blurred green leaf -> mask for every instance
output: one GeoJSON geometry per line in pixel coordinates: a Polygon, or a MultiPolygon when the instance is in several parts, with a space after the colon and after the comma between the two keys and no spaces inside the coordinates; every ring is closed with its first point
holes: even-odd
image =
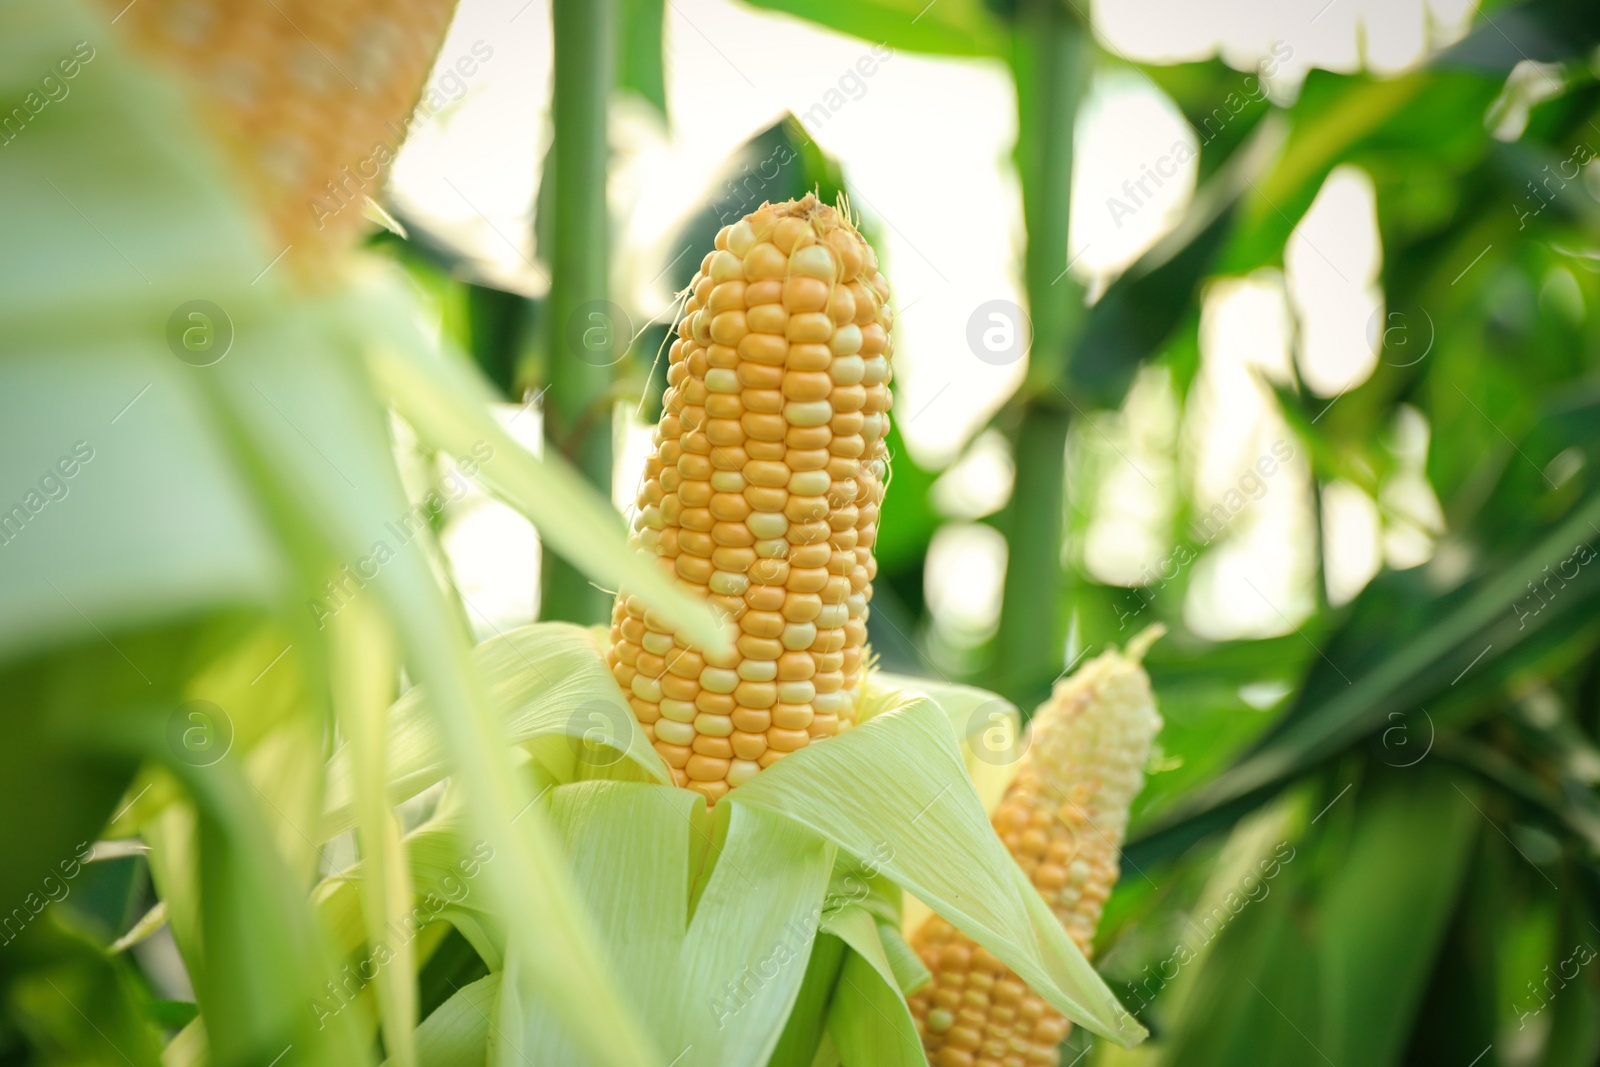
{"type": "Polygon", "coordinates": [[[1228,238],[1237,206],[1274,162],[1284,140],[1285,125],[1272,116],[1265,120],[1196,196],[1180,224],[1113,282],[1090,310],[1067,365],[1065,391],[1092,407],[1105,408],[1120,406],[1140,365],[1154,355],[1182,319],[1191,314],[1201,282],[1228,238]]]}
{"type": "Polygon", "coordinates": [[[1321,647],[1295,703],[1279,725],[1239,763],[1147,826],[1129,850],[1143,862],[1190,839],[1194,830],[1224,811],[1242,811],[1339,750],[1425,706],[1475,668],[1480,676],[1560,616],[1584,617],[1600,590],[1592,571],[1576,570],[1572,588],[1531,619],[1514,608],[1528,597],[1527,582],[1545,565],[1556,567],[1588,539],[1600,517],[1600,495],[1594,495],[1522,555],[1452,589],[1431,588],[1427,571],[1391,572],[1374,581],[1357,600],[1350,619],[1335,638],[1321,647]]]}
{"type": "Polygon", "coordinates": [[[619,33],[617,79],[620,88],[631,91],[651,106],[665,120],[667,109],[665,87],[663,45],[663,22],[665,11],[665,0],[620,0],[617,23],[619,33]]]}
{"type": "Polygon", "coordinates": [[[769,0],[748,0],[752,6],[788,13],[869,42],[882,42],[892,49],[937,54],[1006,56],[1009,51],[1009,39],[1004,25],[978,0],[940,0],[930,5],[921,0],[769,0]]]}

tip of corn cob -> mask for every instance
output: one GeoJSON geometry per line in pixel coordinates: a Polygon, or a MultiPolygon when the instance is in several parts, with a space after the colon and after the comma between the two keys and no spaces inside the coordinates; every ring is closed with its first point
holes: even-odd
{"type": "MultiPolygon", "coordinates": [[[[1129,641],[1126,651],[1108,650],[1059,683],[1030,721],[1031,742],[991,819],[995,831],[1084,955],[1092,955],[1094,930],[1119,873],[1119,853],[1132,801],[1143,784],[1142,771],[1161,723],[1141,658],[1164,631],[1158,624],[1129,641]]],[[[1071,1025],[986,951],[936,915],[915,930],[910,941],[935,978],[908,1000],[930,1062],[937,1067],[1055,1067],[1059,1062],[1058,1046],[1071,1025]]]]}
{"type": "Polygon", "coordinates": [[[1167,632],[1165,625],[1160,623],[1153,623],[1129,641],[1124,650],[1124,656],[1134,662],[1141,662],[1149,648],[1167,632]]]}
{"type": "Polygon", "coordinates": [[[684,589],[705,597],[739,630],[735,647],[727,656],[696,650],[624,590],[615,605],[607,663],[676,781],[714,802],[780,758],[848,728],[854,721],[866,667],[866,621],[876,567],[872,552],[886,479],[892,315],[876,254],[857,230],[844,202],[833,208],[810,195],[762,207],[721,230],[694,278],[669,356],[668,387],[633,519],[633,536],[684,589]]]}

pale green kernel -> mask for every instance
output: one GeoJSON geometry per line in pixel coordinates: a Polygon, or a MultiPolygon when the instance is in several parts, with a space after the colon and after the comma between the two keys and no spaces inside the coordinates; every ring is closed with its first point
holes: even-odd
{"type": "Polygon", "coordinates": [[[702,671],[699,679],[701,687],[710,692],[720,694],[732,694],[737,687],[739,679],[735,671],[731,669],[712,667],[707,666],[702,671]]]}
{"type": "Polygon", "coordinates": [[[845,385],[859,384],[863,379],[865,372],[865,362],[859,355],[844,355],[834,359],[829,369],[830,376],[836,384],[845,385]]]}
{"type": "Polygon", "coordinates": [[[816,713],[820,715],[832,714],[837,715],[843,712],[846,706],[846,697],[842,690],[829,693],[819,693],[815,695],[811,702],[816,713]]]}
{"type": "Polygon", "coordinates": [[[656,738],[661,741],[680,746],[688,746],[692,743],[696,735],[694,725],[663,718],[658,720],[653,726],[656,738]]]}
{"type": "Polygon", "coordinates": [[[700,712],[693,702],[664,697],[659,703],[660,711],[665,718],[678,722],[687,723],[692,723],[700,712]]]}
{"type": "Polygon", "coordinates": [[[847,605],[843,604],[826,604],[822,608],[820,613],[814,622],[821,629],[830,629],[843,626],[849,617],[847,605]]]}
{"type": "Polygon", "coordinates": [[[806,650],[815,642],[817,635],[817,627],[811,623],[791,623],[786,625],[781,635],[780,641],[785,648],[794,651],[806,650]]]}
{"type": "Polygon", "coordinates": [[[778,698],[780,702],[791,704],[806,704],[812,702],[817,695],[813,683],[806,680],[781,682],[778,686],[778,698]]]}
{"type": "Polygon", "coordinates": [[[782,539],[787,532],[789,524],[785,516],[779,513],[757,512],[747,516],[746,524],[753,535],[760,540],[782,539]]]}
{"type": "Polygon", "coordinates": [[[730,717],[703,713],[694,720],[694,727],[699,734],[716,737],[729,737],[734,730],[730,717]]]}
{"type": "Polygon", "coordinates": [[[825,425],[832,420],[834,414],[832,406],[826,399],[802,402],[790,402],[784,406],[784,416],[788,424],[799,427],[812,427],[825,425]]]}
{"type": "Polygon", "coordinates": [[[739,597],[743,596],[749,586],[749,581],[747,575],[730,572],[714,571],[708,583],[709,591],[715,594],[739,597]]]}
{"type": "Polygon", "coordinates": [[[767,660],[756,660],[747,658],[741,660],[736,670],[740,677],[746,681],[759,682],[767,682],[775,680],[777,675],[777,665],[775,661],[767,660]]]}
{"type": "Polygon", "coordinates": [[[859,327],[853,324],[848,324],[837,329],[829,342],[830,350],[836,357],[851,357],[856,355],[860,350],[864,342],[863,336],[859,327]]]}
{"type": "Polygon", "coordinates": [[[831,480],[827,470],[794,471],[789,480],[788,490],[791,494],[810,497],[823,496],[829,491],[831,480]]]}

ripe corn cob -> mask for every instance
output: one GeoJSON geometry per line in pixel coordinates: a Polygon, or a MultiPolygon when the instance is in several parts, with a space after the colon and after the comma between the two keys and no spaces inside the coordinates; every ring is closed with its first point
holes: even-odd
{"type": "Polygon", "coordinates": [[[404,138],[407,118],[415,105],[455,5],[454,0],[274,0],[263,3],[208,0],[101,0],[144,57],[189,79],[212,127],[226,145],[268,219],[278,243],[295,248],[294,259],[304,263],[351,240],[361,218],[364,196],[376,197],[389,164],[404,138]]]}
{"type": "MultiPolygon", "coordinates": [[[[1138,660],[1159,631],[1153,627],[1131,643],[1127,655],[1107,651],[1058,686],[1031,721],[1031,743],[991,820],[995,830],[1086,958],[1092,954],[1095,927],[1118,874],[1118,854],[1132,801],[1142,785],[1142,769],[1160,725],[1148,679],[1138,660]]],[[[917,928],[911,943],[935,978],[907,1000],[930,1061],[936,1067],[1057,1067],[1060,1043],[1071,1026],[992,955],[936,915],[917,928]]]]}
{"type": "Polygon", "coordinates": [[[696,651],[625,591],[615,602],[607,662],[677,783],[702,793],[712,803],[788,753],[848,728],[854,720],[865,666],[866,619],[876,565],[872,552],[886,477],[891,342],[887,287],[874,253],[847,215],[810,196],[762,208],[721,231],[699,270],[671,351],[663,410],[637,502],[633,536],[685,587],[702,595],[739,628],[736,649],[725,657],[696,651]]]}

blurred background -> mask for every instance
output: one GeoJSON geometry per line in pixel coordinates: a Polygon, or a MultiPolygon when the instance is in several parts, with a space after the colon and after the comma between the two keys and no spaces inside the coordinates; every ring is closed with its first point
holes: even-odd
{"type": "MultiPolygon", "coordinates": [[[[553,14],[544,1],[463,0],[383,202],[405,234],[376,237],[429,295],[439,323],[503,390],[504,422],[531,446],[564,451],[625,511],[632,501],[665,376],[658,356],[677,298],[718,229],[768,200],[845,191],[886,264],[896,310],[893,478],[884,512],[870,639],[884,667],[995,688],[1029,710],[1079,660],[1159,622],[1169,630],[1149,658],[1165,722],[1099,948],[1103,973],[1156,1036],[1133,1054],[1075,1039],[1062,1062],[1165,1064],[1591,1064],[1600,1052],[1599,882],[1600,675],[1594,558],[1600,413],[1591,304],[1600,296],[1599,16],[1580,3],[1493,4],[1466,1],[845,0],[626,0],[553,14]],[[550,331],[577,318],[596,331],[594,364],[574,370],[547,361],[550,331]],[[559,193],[545,163],[555,138],[589,146],[559,193]]],[[[441,538],[479,637],[539,617],[599,621],[610,600],[555,560],[542,566],[534,528],[509,508],[475,494],[450,507],[441,538]]]]}
{"type": "MultiPolygon", "coordinates": [[[[67,105],[0,131],[0,240],[10,249],[0,290],[0,472],[41,524],[0,538],[0,788],[5,901],[38,900],[41,873],[60,865],[71,892],[0,957],[0,1063],[268,1063],[292,1034],[300,1063],[352,1063],[305,1010],[326,964],[304,888],[354,861],[351,837],[314,844],[335,702],[344,735],[397,696],[394,663],[445,692],[471,672],[469,644],[537,619],[601,622],[613,598],[541,544],[528,513],[572,556],[601,525],[558,483],[519,467],[513,511],[454,468],[481,435],[435,378],[358,350],[403,347],[408,306],[493,384],[500,427],[531,450],[564,455],[623,514],[631,507],[665,381],[663,350],[681,293],[719,229],[769,200],[844,194],[882,258],[896,314],[891,482],[881,521],[869,640],[884,669],[998,690],[1027,712],[1085,658],[1164,625],[1147,661],[1164,721],[1097,943],[1096,966],[1154,1036],[1131,1052],[1073,1033],[1061,1061],[1074,1067],[1590,1065],[1600,1061],[1600,321],[1600,11],[1581,0],[738,0],[461,0],[415,112],[384,189],[347,170],[293,217],[296,242],[367,207],[370,251],[401,266],[412,302],[293,288],[257,231],[177,99],[118,51],[155,5],[34,3],[0,7],[0,89],[22,101],[81,33],[104,51],[67,105]],[[394,517],[427,515],[443,551],[400,554],[371,597],[385,623],[354,642],[365,606],[325,633],[316,602],[394,517]],[[233,356],[165,334],[199,293],[214,299],[233,356]],[[196,695],[205,695],[203,745],[190,742],[196,695]],[[62,480],[94,460],[70,508],[62,480]],[[213,1000],[200,1038],[193,984],[213,1000]]],[[[264,95],[310,127],[360,126],[342,86],[313,60],[264,95]]],[[[224,85],[247,63],[194,46],[191,5],[173,3],[171,50],[224,85]]],[[[440,951],[418,981],[425,1016],[477,956],[440,951]]],[[[460,739],[450,758],[484,780],[497,765],[460,739]]],[[[359,946],[360,908],[328,893],[313,906],[340,912],[359,946]]],[[[234,154],[266,170],[275,147],[244,139],[234,154]]],[[[633,559],[595,536],[592,571],[633,559]]],[[[466,683],[440,722],[472,722],[466,683]]],[[[470,824],[494,838],[488,806],[470,824]]],[[[379,60],[393,39],[354,49],[379,60]]]]}

